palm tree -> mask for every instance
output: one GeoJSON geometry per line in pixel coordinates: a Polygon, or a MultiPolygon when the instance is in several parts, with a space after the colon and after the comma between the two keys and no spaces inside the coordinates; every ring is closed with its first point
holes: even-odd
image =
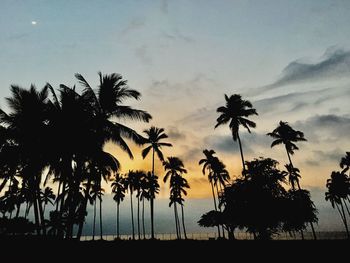
{"type": "Polygon", "coordinates": [[[345,156],[341,158],[340,165],[340,166],[343,170],[344,173],[348,171],[350,168],[350,152],[346,152],[346,155],[345,156]]]}
{"type": "Polygon", "coordinates": [[[284,144],[285,148],[289,161],[290,164],[293,168],[293,164],[290,155],[293,155],[295,150],[299,149],[295,143],[301,141],[308,141],[304,138],[304,134],[303,132],[294,130],[287,122],[280,121],[279,126],[272,131],[272,132],[266,135],[270,136],[275,139],[271,144],[271,148],[275,146],[280,144],[284,144]]]}
{"type": "Polygon", "coordinates": [[[41,234],[40,228],[43,234],[46,234],[42,205],[39,200],[41,177],[42,172],[47,164],[45,159],[49,146],[46,139],[47,137],[48,106],[48,91],[46,87],[39,91],[33,85],[27,90],[15,85],[11,85],[11,97],[6,98],[10,113],[8,114],[3,110],[0,109],[0,123],[5,125],[11,142],[11,147],[12,151],[16,157],[16,169],[20,168],[21,174],[25,182],[31,190],[34,207],[34,216],[37,234],[41,234]]]}
{"type": "Polygon", "coordinates": [[[49,203],[53,205],[53,199],[54,201],[56,197],[54,193],[53,192],[52,188],[48,187],[47,187],[44,189],[45,190],[40,192],[41,200],[44,204],[43,208],[43,212],[45,213],[45,209],[47,204],[49,203]]]}
{"type": "MultiPolygon", "coordinates": [[[[164,160],[163,154],[161,150],[162,147],[170,147],[173,145],[172,144],[160,141],[169,137],[164,133],[164,129],[163,128],[159,128],[153,126],[149,129],[144,131],[144,132],[147,136],[146,141],[145,139],[145,144],[150,144],[144,150],[143,148],[142,155],[142,156],[144,160],[152,148],[152,175],[154,176],[155,161],[154,157],[156,152],[160,161],[163,162],[164,160]]],[[[151,219],[151,238],[154,239],[154,202],[153,198],[150,199],[151,219]]]]}
{"type": "MultiPolygon", "coordinates": [[[[294,168],[290,155],[293,155],[295,150],[299,149],[295,143],[301,141],[308,141],[304,137],[304,133],[300,131],[295,130],[286,122],[280,121],[279,126],[271,132],[266,135],[270,136],[275,139],[271,144],[271,148],[275,146],[280,144],[284,144],[286,152],[288,157],[289,163],[288,172],[293,173],[289,175],[293,179],[292,187],[295,187],[295,182],[298,186],[298,189],[301,190],[299,179],[300,175],[298,174],[299,170],[296,168],[294,168]]],[[[312,221],[310,224],[313,234],[314,239],[316,240],[316,235],[312,221]]],[[[295,188],[292,189],[295,190],[295,188]]]]}
{"type": "Polygon", "coordinates": [[[102,236],[102,217],[101,206],[102,198],[104,191],[103,187],[102,189],[100,185],[101,184],[95,183],[91,185],[90,194],[91,197],[94,203],[94,208],[93,227],[93,241],[95,237],[96,213],[96,200],[99,199],[100,203],[100,230],[101,240],[103,239],[102,236]]]}
{"type": "MultiPolygon", "coordinates": [[[[214,207],[216,212],[218,211],[217,206],[216,198],[215,194],[213,181],[214,179],[213,175],[212,166],[214,162],[215,157],[212,155],[216,153],[215,152],[214,150],[209,150],[205,149],[204,151],[203,149],[203,154],[204,154],[206,158],[204,158],[199,161],[199,165],[203,164],[202,174],[205,175],[207,169],[208,171],[208,180],[211,186],[214,204],[214,207]]],[[[219,224],[218,226],[217,224],[218,232],[218,236],[221,237],[219,224]]]]}
{"type": "Polygon", "coordinates": [[[169,206],[173,205],[174,203],[174,212],[176,227],[177,237],[181,239],[181,233],[178,215],[176,203],[180,203],[181,201],[180,195],[178,191],[178,188],[173,188],[174,185],[177,177],[182,177],[182,174],[186,174],[188,172],[187,171],[184,167],[182,160],[176,157],[167,157],[168,160],[163,162],[163,164],[165,171],[167,171],[163,179],[163,180],[165,184],[170,177],[170,202],[169,206]]]}
{"type": "MultiPolygon", "coordinates": [[[[176,202],[177,203],[181,206],[182,221],[182,225],[185,239],[187,239],[184,216],[184,199],[182,195],[187,195],[187,190],[186,192],[185,188],[190,188],[189,184],[185,178],[183,178],[181,174],[180,174],[171,178],[170,187],[171,187],[170,196],[170,206],[172,202],[174,204],[177,216],[176,202]]],[[[179,220],[178,218],[178,226],[179,236],[181,239],[181,234],[179,220]]]]}
{"type": "Polygon", "coordinates": [[[125,196],[125,192],[126,190],[124,181],[125,179],[119,174],[117,174],[112,184],[112,191],[114,194],[113,199],[117,204],[116,214],[117,218],[116,226],[117,234],[117,238],[120,239],[119,222],[119,209],[120,203],[124,200],[125,196]]]}
{"type": "Polygon", "coordinates": [[[332,205],[333,209],[334,208],[336,207],[340,215],[345,227],[348,239],[350,239],[350,235],[348,227],[347,222],[346,216],[343,204],[343,201],[346,207],[345,199],[347,196],[349,192],[350,185],[350,181],[345,174],[341,172],[337,172],[333,171],[331,175],[331,178],[327,180],[326,186],[328,191],[325,193],[325,197],[326,201],[330,201],[332,205]],[[340,204],[340,209],[339,207],[340,204]]]}
{"type": "Polygon", "coordinates": [[[243,151],[241,141],[239,134],[239,129],[240,125],[247,129],[250,134],[251,132],[250,128],[256,128],[256,123],[248,119],[251,115],[259,115],[253,107],[250,101],[242,99],[241,95],[237,94],[231,95],[229,98],[225,93],[226,106],[222,106],[217,108],[217,112],[221,114],[217,119],[217,123],[214,128],[216,128],[221,125],[227,124],[229,121],[229,127],[231,131],[233,140],[236,141],[238,140],[241,156],[242,161],[243,171],[245,171],[245,164],[243,151]]]}
{"type": "Polygon", "coordinates": [[[127,173],[124,183],[125,183],[125,188],[129,190],[130,196],[130,205],[131,213],[132,231],[132,237],[134,241],[135,239],[135,235],[134,218],[133,199],[133,193],[135,190],[135,185],[137,184],[136,179],[137,181],[136,173],[132,170],[127,173]]]}

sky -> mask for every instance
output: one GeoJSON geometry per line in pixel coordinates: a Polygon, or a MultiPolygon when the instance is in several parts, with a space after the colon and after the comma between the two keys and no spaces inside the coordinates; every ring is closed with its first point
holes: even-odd
{"type": "MultiPolygon", "coordinates": [[[[224,104],[224,94],[239,94],[252,102],[260,115],[252,118],[258,125],[251,135],[242,130],[243,149],[247,161],[260,156],[273,158],[279,161],[281,169],[288,160],[282,146],[270,149],[271,139],[265,135],[274,129],[280,120],[287,121],[296,129],[303,131],[308,141],[299,144],[300,149],[293,157],[293,162],[302,172],[301,186],[310,190],[319,210],[332,208],[324,201],[325,183],[331,172],[339,169],[340,158],[349,150],[350,110],[348,103],[350,96],[350,1],[300,0],[287,1],[281,0],[242,1],[217,0],[161,0],[157,1],[127,0],[114,1],[68,0],[53,1],[43,0],[0,0],[0,106],[6,109],[5,97],[9,95],[9,86],[14,83],[28,88],[32,82],[40,89],[47,81],[55,87],[62,83],[71,86],[77,83],[73,75],[80,72],[93,86],[97,85],[98,77],[97,72],[121,74],[128,82],[129,86],[140,91],[142,95],[140,102],[129,101],[130,105],[148,111],[154,118],[150,124],[130,122],[126,123],[140,132],[151,125],[163,127],[174,147],[163,150],[166,156],[178,156],[183,160],[188,171],[187,177],[191,186],[188,198],[206,202],[210,196],[210,188],[198,164],[204,149],[214,149],[226,165],[232,177],[239,175],[241,168],[238,146],[232,140],[228,127],[214,128],[218,115],[215,109],[224,104]]],[[[151,159],[142,160],[139,148],[131,144],[136,160],[132,161],[114,145],[108,144],[105,149],[115,155],[122,162],[122,172],[137,168],[149,170],[151,166],[151,159]]],[[[165,174],[160,163],[156,162],[156,172],[161,178],[165,174]]],[[[160,199],[168,198],[167,186],[162,185],[160,199]]]]}

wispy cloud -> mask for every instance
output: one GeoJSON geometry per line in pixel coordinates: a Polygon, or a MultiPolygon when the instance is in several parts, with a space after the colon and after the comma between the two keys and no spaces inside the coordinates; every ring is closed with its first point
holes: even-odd
{"type": "MultiPolygon", "coordinates": [[[[335,164],[337,164],[339,163],[342,156],[345,155],[345,151],[338,148],[335,149],[327,151],[317,150],[312,151],[313,156],[311,158],[307,158],[305,162],[306,162],[307,165],[315,166],[319,166],[321,163],[328,162],[335,164]]],[[[337,166],[333,167],[336,168],[336,167],[337,166]]]]}
{"type": "Polygon", "coordinates": [[[168,0],[161,0],[160,7],[161,12],[165,14],[168,14],[168,0]]]}
{"type": "Polygon", "coordinates": [[[173,126],[168,126],[168,127],[165,132],[166,132],[166,133],[169,137],[169,139],[176,141],[181,139],[182,140],[186,138],[186,136],[184,132],[180,131],[177,127],[173,126]]]}
{"type": "Polygon", "coordinates": [[[135,53],[136,57],[140,59],[141,62],[145,65],[151,65],[153,61],[152,58],[149,53],[148,47],[145,45],[141,45],[143,46],[140,46],[135,49],[135,53]]]}
{"type": "Polygon", "coordinates": [[[128,34],[145,26],[146,22],[146,19],[143,17],[136,17],[138,18],[133,18],[122,31],[121,34],[123,36],[127,35],[128,34]]]}
{"type": "Polygon", "coordinates": [[[341,77],[350,77],[350,51],[332,47],[327,49],[325,53],[318,62],[314,63],[305,63],[300,60],[293,61],[286,66],[283,70],[279,79],[271,84],[265,86],[252,89],[246,92],[249,95],[258,95],[265,92],[281,87],[288,85],[305,83],[315,81],[329,80],[341,77]]]}
{"type": "Polygon", "coordinates": [[[166,32],[163,31],[161,34],[162,37],[168,39],[168,40],[172,40],[174,41],[179,40],[184,42],[191,43],[195,42],[194,38],[191,37],[182,33],[178,30],[174,30],[172,33],[166,32]]]}

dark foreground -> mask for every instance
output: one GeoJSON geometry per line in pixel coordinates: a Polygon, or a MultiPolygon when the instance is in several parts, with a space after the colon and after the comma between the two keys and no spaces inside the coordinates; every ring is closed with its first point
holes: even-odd
{"type": "Polygon", "coordinates": [[[0,238],[0,247],[3,257],[7,255],[15,261],[12,262],[47,262],[101,262],[105,260],[113,261],[126,260],[126,262],[172,262],[186,262],[190,261],[199,262],[203,260],[215,263],[220,262],[235,262],[248,261],[263,262],[270,261],[279,262],[291,259],[306,260],[312,262],[319,258],[333,260],[348,256],[350,245],[349,240],[319,240],[315,241],[311,240],[303,241],[290,240],[274,241],[264,241],[242,240],[237,241],[219,240],[211,240],[207,241],[197,240],[163,241],[156,240],[136,241],[89,241],[59,240],[30,237],[21,238],[19,237],[8,237],[4,238],[0,238]]]}

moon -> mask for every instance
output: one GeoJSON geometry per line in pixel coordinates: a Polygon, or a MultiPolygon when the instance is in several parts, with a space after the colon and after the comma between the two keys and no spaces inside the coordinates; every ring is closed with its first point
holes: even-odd
{"type": "Polygon", "coordinates": [[[37,25],[37,21],[31,21],[32,26],[33,25],[37,25]]]}

